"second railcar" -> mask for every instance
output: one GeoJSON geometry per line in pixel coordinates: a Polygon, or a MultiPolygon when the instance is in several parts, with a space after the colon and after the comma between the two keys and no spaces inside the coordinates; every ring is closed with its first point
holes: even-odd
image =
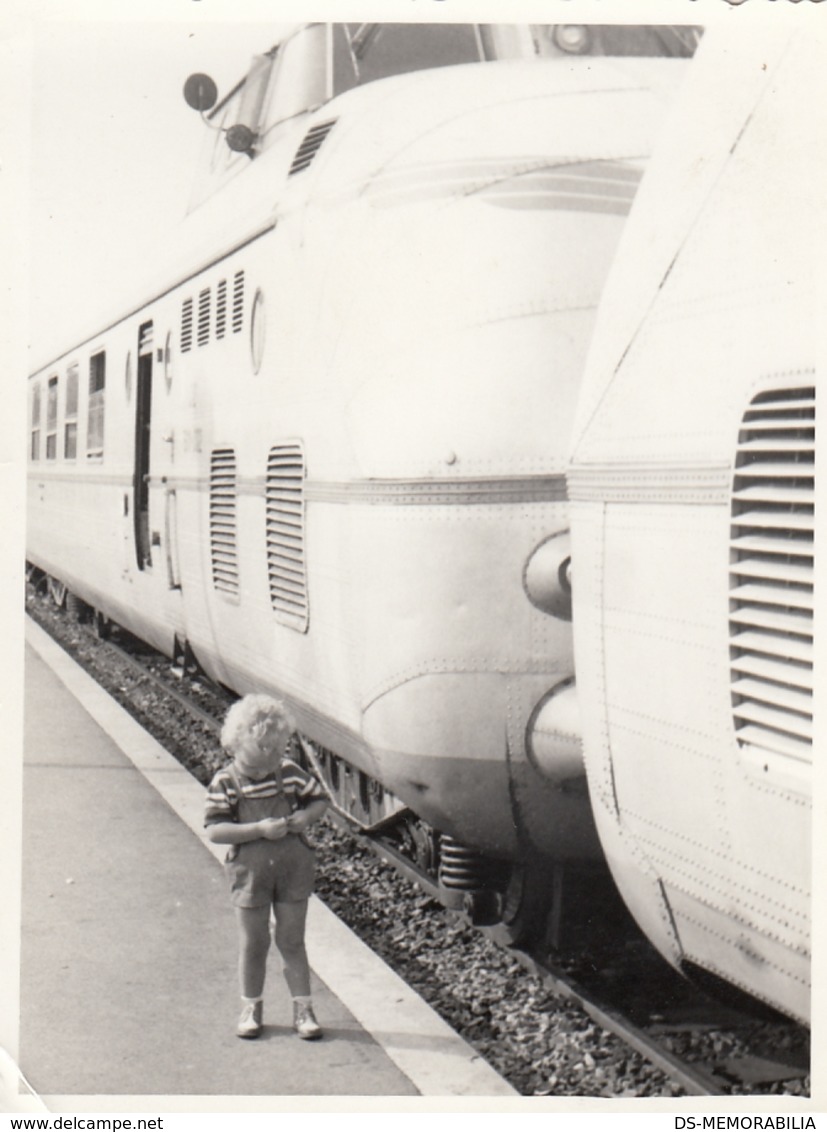
{"type": "Polygon", "coordinates": [[[815,297],[825,193],[825,81],[819,36],[782,37],[776,29],[766,37],[707,35],[641,190],[605,294],[579,408],[571,473],[575,647],[588,776],[599,834],[623,897],[647,934],[674,965],[718,988],[737,988],[804,1022],[810,1018],[810,825],[813,777],[816,415],[818,388],[815,297]]]}

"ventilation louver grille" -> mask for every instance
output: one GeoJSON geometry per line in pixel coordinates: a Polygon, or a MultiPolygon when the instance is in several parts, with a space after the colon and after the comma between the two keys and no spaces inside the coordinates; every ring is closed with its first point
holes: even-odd
{"type": "Polygon", "coordinates": [[[812,733],[815,449],[815,403],[813,386],[764,392],[753,399],[742,422],[735,465],[732,504],[730,645],[733,709],[737,738],[741,744],[806,763],[811,761],[812,733]]]}
{"type": "Polygon", "coordinates": [[[244,272],[240,271],[235,274],[233,292],[232,323],[233,332],[237,333],[241,331],[243,324],[244,300],[244,287],[245,283],[244,272]]]}
{"type": "Polygon", "coordinates": [[[321,146],[335,124],[335,119],[313,126],[306,134],[295,155],[288,175],[291,176],[304,170],[310,165],[321,146]]]}
{"type": "Polygon", "coordinates": [[[221,279],[217,285],[216,298],[216,339],[224,338],[226,326],[227,298],[227,285],[226,280],[221,279]]]}
{"type": "Polygon", "coordinates": [[[210,487],[210,545],[213,583],[215,590],[237,597],[239,590],[236,505],[237,497],[237,483],[235,454],[232,449],[217,449],[211,453],[210,487]]]}
{"type": "Polygon", "coordinates": [[[211,297],[209,288],[205,288],[199,293],[198,316],[197,343],[199,347],[207,345],[209,340],[210,326],[210,303],[211,297]]]}
{"type": "Polygon", "coordinates": [[[191,349],[192,343],[193,321],[193,303],[191,298],[187,298],[182,305],[181,334],[181,348],[182,352],[187,352],[191,349]]]}
{"type": "Polygon", "coordinates": [[[304,462],[301,446],[296,443],[271,447],[268,458],[266,489],[266,530],[268,573],[271,603],[279,621],[301,632],[307,631],[309,615],[304,542],[304,462]]]}

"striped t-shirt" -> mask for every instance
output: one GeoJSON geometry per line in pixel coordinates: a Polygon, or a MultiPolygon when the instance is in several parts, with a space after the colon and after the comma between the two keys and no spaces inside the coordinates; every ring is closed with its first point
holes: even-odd
{"type": "MultiPolygon", "coordinates": [[[[234,821],[239,797],[239,787],[245,799],[260,799],[274,797],[280,793],[278,775],[272,773],[259,780],[248,779],[236,769],[234,776],[226,766],[215,774],[208,788],[204,822],[205,826],[225,821],[234,821]]],[[[325,793],[315,777],[290,759],[283,759],[281,766],[281,785],[285,797],[303,803],[325,798],[325,793]]]]}

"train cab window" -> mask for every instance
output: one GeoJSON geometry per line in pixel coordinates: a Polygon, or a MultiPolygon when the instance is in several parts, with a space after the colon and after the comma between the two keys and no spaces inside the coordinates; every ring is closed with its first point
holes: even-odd
{"type": "Polygon", "coordinates": [[[481,61],[484,57],[476,25],[424,24],[334,24],[333,60],[334,94],[387,77],[421,70],[481,61]]]}
{"type": "Polygon", "coordinates": [[[328,42],[327,29],[324,24],[311,24],[299,30],[279,45],[267,106],[264,113],[263,133],[278,124],[324,104],[331,96],[328,80],[328,42]]]}
{"type": "Polygon", "coordinates": [[[65,420],[64,425],[64,459],[69,460],[75,460],[77,456],[77,425],[78,403],[78,365],[74,362],[67,371],[66,386],[65,420]]]}
{"type": "Polygon", "coordinates": [[[89,390],[88,413],[87,448],[87,458],[102,458],[104,447],[104,407],[106,364],[106,355],[104,350],[90,358],[89,367],[89,390]]]}
{"type": "Polygon", "coordinates": [[[32,461],[36,461],[40,459],[40,434],[41,412],[41,387],[39,382],[32,385],[31,405],[30,457],[32,461]]]}
{"type": "Polygon", "coordinates": [[[57,455],[57,427],[58,405],[58,379],[56,375],[48,378],[47,391],[46,436],[46,460],[55,460],[57,455]]]}
{"type": "Polygon", "coordinates": [[[540,57],[567,55],[650,57],[692,57],[703,32],[700,27],[657,25],[599,25],[555,24],[551,25],[531,25],[535,51],[540,57]]]}

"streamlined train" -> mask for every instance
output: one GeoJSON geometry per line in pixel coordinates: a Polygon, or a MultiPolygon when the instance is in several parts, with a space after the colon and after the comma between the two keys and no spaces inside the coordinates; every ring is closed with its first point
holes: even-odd
{"type": "Polygon", "coordinates": [[[597,829],[622,897],[650,939],[675,966],[711,985],[736,987],[805,1023],[810,1017],[810,824],[813,782],[813,668],[818,278],[822,270],[827,134],[823,36],[783,34],[774,27],[769,34],[717,40],[709,30],[641,187],[603,296],[574,427],[569,476],[576,664],[588,780],[597,829]]]}
{"type": "Polygon", "coordinates": [[[192,208],[154,288],[29,376],[28,562],[60,600],[90,609],[102,631],[113,621],[239,693],[268,689],[286,698],[295,713],[306,750],[342,812],[366,832],[384,831],[438,885],[445,901],[515,933],[548,908],[566,862],[599,859],[572,701],[573,665],[565,463],[576,397],[600,292],[647,157],[696,44],[694,29],[307,24],[252,61],[246,77],[219,103],[208,75],[191,76],[184,94],[203,119],[205,150],[192,208]]]}

